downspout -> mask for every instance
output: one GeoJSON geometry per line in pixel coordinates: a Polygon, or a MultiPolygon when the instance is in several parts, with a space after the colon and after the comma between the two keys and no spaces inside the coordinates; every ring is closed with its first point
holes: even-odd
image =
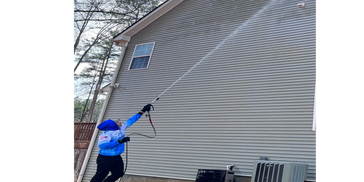
{"type": "MultiPolygon", "coordinates": [[[[109,101],[111,97],[112,92],[114,88],[115,83],[121,67],[128,42],[126,42],[121,44],[122,50],[115,72],[112,79],[111,84],[109,87],[110,89],[107,94],[106,98],[101,111],[97,122],[95,126],[99,125],[100,124],[103,118],[109,101]]],[[[87,152],[84,160],[78,177],[77,182],[81,182],[82,179],[86,169],[87,165],[88,162],[92,152],[92,149],[96,140],[97,134],[98,134],[98,130],[97,127],[95,127],[91,140],[89,144],[87,152]]]]}

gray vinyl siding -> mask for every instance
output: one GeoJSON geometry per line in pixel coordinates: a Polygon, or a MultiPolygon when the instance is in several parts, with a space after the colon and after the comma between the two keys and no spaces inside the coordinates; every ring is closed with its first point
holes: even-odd
{"type": "MultiPolygon", "coordinates": [[[[129,147],[129,160],[127,174],[195,180],[198,169],[225,169],[227,165],[236,164],[236,175],[252,176],[254,161],[266,156],[270,160],[303,163],[308,164],[308,180],[315,180],[316,172],[316,133],[312,131],[314,98],[316,74],[315,52],[315,1],[309,0],[304,8],[296,8],[297,2],[286,0],[258,1],[246,1],[186,0],[132,37],[127,49],[117,81],[121,85],[113,91],[104,118],[118,118],[127,119],[160,94],[206,55],[210,55],[163,95],[154,105],[156,110],[151,113],[157,132],[157,138],[151,139],[132,135],[129,147]],[[128,70],[135,45],[155,41],[153,55],[148,69],[128,70]],[[225,41],[219,48],[213,51],[224,39],[225,41]],[[228,38],[237,28],[237,32],[228,38]]],[[[140,120],[127,130],[127,134],[134,132],[153,135],[153,131],[147,118],[143,116],[140,120]]],[[[97,145],[96,141],[83,181],[89,181],[96,169],[97,145]]],[[[125,162],[125,152],[123,156],[125,162]]]]}

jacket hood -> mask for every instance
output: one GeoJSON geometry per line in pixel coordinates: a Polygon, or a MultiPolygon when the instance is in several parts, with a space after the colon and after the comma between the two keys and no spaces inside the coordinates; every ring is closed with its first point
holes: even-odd
{"type": "Polygon", "coordinates": [[[118,130],[119,128],[118,126],[113,120],[109,119],[105,121],[98,125],[97,128],[102,131],[109,130],[118,130]]]}

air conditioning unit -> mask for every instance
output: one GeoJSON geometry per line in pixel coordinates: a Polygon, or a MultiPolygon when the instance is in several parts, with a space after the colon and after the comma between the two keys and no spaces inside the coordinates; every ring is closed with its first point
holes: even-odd
{"type": "Polygon", "coordinates": [[[221,170],[203,169],[199,169],[197,174],[195,182],[233,182],[234,180],[234,172],[229,170],[221,170]]]}
{"type": "Polygon", "coordinates": [[[268,161],[264,160],[259,160],[255,162],[255,163],[252,177],[251,182],[303,182],[307,179],[307,175],[308,165],[306,164],[301,164],[289,162],[268,161]]]}

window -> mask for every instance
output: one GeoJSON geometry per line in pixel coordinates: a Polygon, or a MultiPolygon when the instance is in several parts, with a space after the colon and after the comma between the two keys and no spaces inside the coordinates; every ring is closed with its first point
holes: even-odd
{"type": "Polygon", "coordinates": [[[316,81],[315,88],[315,96],[313,110],[313,118],[312,127],[312,131],[319,131],[319,81],[316,81]]]}
{"type": "Polygon", "coordinates": [[[155,43],[153,42],[154,43],[149,43],[136,45],[131,62],[130,67],[130,69],[137,69],[144,68],[148,68],[151,57],[155,43]]]}

